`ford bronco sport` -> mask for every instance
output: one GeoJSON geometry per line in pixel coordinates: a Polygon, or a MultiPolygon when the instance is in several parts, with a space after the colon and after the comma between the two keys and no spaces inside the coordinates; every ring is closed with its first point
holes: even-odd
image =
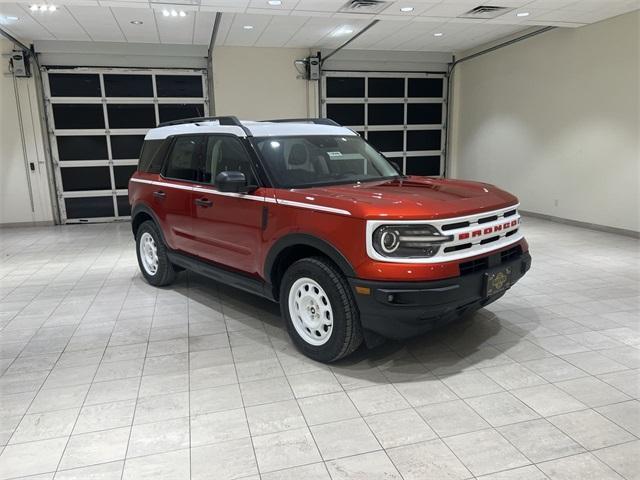
{"type": "Polygon", "coordinates": [[[497,300],[529,269],[531,261],[526,241],[521,232],[517,198],[489,184],[427,177],[405,176],[356,133],[327,119],[248,122],[230,116],[192,119],[165,123],[147,133],[137,171],[129,182],[129,199],[132,206],[132,225],[140,270],[150,285],[170,285],[179,269],[187,269],[279,302],[292,340],[303,353],[316,360],[330,363],[352,352],[365,340],[370,346],[385,337],[400,339],[420,334],[497,300]]]}

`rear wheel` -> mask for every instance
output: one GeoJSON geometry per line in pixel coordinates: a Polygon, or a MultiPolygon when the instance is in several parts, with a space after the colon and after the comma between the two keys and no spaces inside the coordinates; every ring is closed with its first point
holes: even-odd
{"type": "Polygon", "coordinates": [[[144,277],[151,285],[158,286],[163,286],[168,285],[174,281],[176,272],[167,255],[167,249],[162,240],[155,223],[151,221],[145,221],[138,229],[136,235],[136,248],[138,261],[140,269],[144,277]]]}
{"type": "Polygon", "coordinates": [[[362,334],[358,311],[346,280],[333,264],[321,257],[312,257],[299,260],[290,266],[283,276],[280,294],[281,309],[286,320],[289,333],[294,343],[304,354],[313,359],[324,362],[333,362],[353,352],[362,342],[362,334]]]}

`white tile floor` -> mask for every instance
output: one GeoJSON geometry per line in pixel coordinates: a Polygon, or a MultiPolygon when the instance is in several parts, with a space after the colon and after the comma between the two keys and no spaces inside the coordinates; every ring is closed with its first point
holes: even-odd
{"type": "Polygon", "coordinates": [[[640,332],[639,321],[640,245],[637,240],[527,218],[525,226],[535,262],[528,276],[500,301],[466,321],[404,344],[389,344],[372,351],[362,350],[331,368],[308,360],[296,352],[285,334],[276,305],[227,288],[192,274],[181,274],[175,286],[159,290],[147,285],[139,275],[128,224],[6,229],[0,233],[0,373],[0,479],[195,479],[406,479],[640,479],[640,332]]]}

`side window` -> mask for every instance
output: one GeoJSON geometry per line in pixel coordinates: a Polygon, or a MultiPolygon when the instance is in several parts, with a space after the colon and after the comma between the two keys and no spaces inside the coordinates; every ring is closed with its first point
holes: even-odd
{"type": "Polygon", "coordinates": [[[172,149],[168,158],[164,176],[168,178],[190,181],[198,181],[198,169],[202,153],[203,136],[181,136],[176,138],[172,149]]]}
{"type": "Polygon", "coordinates": [[[244,173],[248,184],[256,184],[256,179],[251,166],[251,160],[240,140],[234,137],[228,136],[219,136],[213,135],[208,137],[205,156],[205,163],[203,173],[203,182],[215,184],[216,176],[220,173],[226,171],[238,171],[244,173]]]}
{"type": "Polygon", "coordinates": [[[141,152],[138,166],[138,170],[142,172],[154,173],[158,173],[159,170],[154,171],[152,167],[156,162],[152,162],[155,156],[165,140],[145,140],[141,152]]]}

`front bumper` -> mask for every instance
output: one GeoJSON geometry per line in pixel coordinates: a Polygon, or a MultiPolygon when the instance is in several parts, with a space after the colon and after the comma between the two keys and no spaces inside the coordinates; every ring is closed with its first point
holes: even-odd
{"type": "Polygon", "coordinates": [[[423,282],[391,282],[362,280],[355,278],[349,279],[360,313],[361,322],[364,329],[392,339],[403,339],[418,335],[455,320],[467,313],[488,305],[502,296],[504,291],[491,296],[484,296],[485,279],[486,275],[506,267],[511,267],[511,285],[515,284],[530,268],[531,258],[528,252],[520,253],[507,257],[498,253],[480,259],[485,263],[475,262],[475,266],[466,273],[460,276],[443,280],[423,282]],[[357,293],[364,290],[369,289],[369,294],[357,293]]]}

